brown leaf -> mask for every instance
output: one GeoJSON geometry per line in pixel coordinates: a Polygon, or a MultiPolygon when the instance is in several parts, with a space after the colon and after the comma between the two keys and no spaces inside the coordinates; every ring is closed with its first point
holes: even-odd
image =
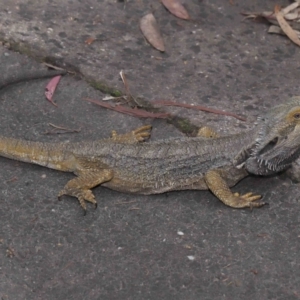
{"type": "MultiPolygon", "coordinates": [[[[285,36],[285,34],[280,27],[275,25],[271,25],[268,30],[268,33],[271,33],[280,34],[285,36]]],[[[300,32],[297,30],[295,30],[295,31],[299,38],[300,38],[300,32]]]]}
{"type": "Polygon", "coordinates": [[[270,11],[265,11],[261,13],[255,12],[242,12],[241,14],[245,16],[245,19],[256,19],[261,17],[266,19],[269,20],[275,19],[274,13],[270,11]]]}
{"type": "Polygon", "coordinates": [[[272,33],[285,35],[281,28],[280,27],[275,25],[271,25],[268,30],[268,33],[272,33]]]}
{"type": "Polygon", "coordinates": [[[53,105],[57,106],[56,103],[53,102],[52,98],[56,89],[57,86],[62,76],[58,75],[60,76],[56,76],[51,79],[45,88],[45,93],[46,99],[52,103],[53,105]]]}
{"type": "Polygon", "coordinates": [[[293,29],[288,23],[285,19],[282,12],[281,13],[280,8],[277,4],[274,9],[276,18],[282,30],[290,39],[292,41],[299,46],[300,46],[300,39],[299,39],[297,34],[293,29]]]}
{"type": "Polygon", "coordinates": [[[90,45],[96,40],[94,37],[90,37],[85,40],[85,44],[90,45]]]}
{"type": "Polygon", "coordinates": [[[187,20],[191,18],[190,17],[187,11],[184,7],[180,2],[179,0],[161,0],[162,4],[174,15],[179,18],[187,20]]]}
{"type": "Polygon", "coordinates": [[[282,13],[285,15],[296,9],[300,4],[297,0],[296,2],[294,2],[288,6],[283,9],[282,8],[282,13]]]}
{"type": "Polygon", "coordinates": [[[140,23],[140,28],[144,36],[151,45],[156,49],[164,53],[165,49],[165,48],[163,40],[158,26],[155,18],[153,14],[149,13],[141,18],[140,23]]]}
{"type": "Polygon", "coordinates": [[[291,21],[295,20],[299,18],[299,16],[298,12],[294,13],[289,13],[284,15],[284,18],[289,21],[291,21]]]}

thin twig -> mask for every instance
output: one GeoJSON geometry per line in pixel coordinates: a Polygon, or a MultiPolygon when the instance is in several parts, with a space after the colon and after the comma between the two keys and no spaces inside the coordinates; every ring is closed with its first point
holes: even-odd
{"type": "Polygon", "coordinates": [[[216,114],[224,115],[233,117],[242,121],[246,121],[246,119],[235,114],[230,112],[227,112],[211,108],[209,108],[202,106],[188,104],[173,102],[175,101],[165,100],[157,100],[151,103],[158,104],[164,106],[174,106],[187,108],[197,110],[204,111],[216,114]]]}
{"type": "Polygon", "coordinates": [[[72,133],[78,133],[82,130],[80,129],[70,129],[63,127],[50,123],[47,124],[52,127],[56,130],[61,130],[65,132],[53,131],[48,131],[43,134],[55,134],[72,133]]]}
{"type": "Polygon", "coordinates": [[[135,203],[138,201],[130,201],[126,202],[119,202],[114,205],[119,205],[128,204],[135,203]]]}

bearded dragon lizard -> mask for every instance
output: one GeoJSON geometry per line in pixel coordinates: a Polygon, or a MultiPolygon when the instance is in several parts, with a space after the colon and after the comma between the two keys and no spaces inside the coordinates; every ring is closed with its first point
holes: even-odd
{"type": "Polygon", "coordinates": [[[58,197],[65,195],[76,197],[79,201],[82,208],[86,211],[86,202],[97,203],[91,189],[100,185],[122,192],[145,194],[154,194],[186,189],[209,190],[226,205],[235,208],[260,207],[266,204],[259,200],[262,196],[249,193],[242,195],[231,192],[230,188],[242,179],[250,174],[259,175],[270,175],[286,169],[300,156],[300,97],[293,97],[288,101],[271,110],[262,117],[258,118],[253,129],[249,131],[220,137],[212,131],[212,138],[205,138],[201,132],[199,137],[184,137],[164,139],[152,142],[144,142],[150,135],[151,125],[144,126],[123,135],[119,135],[114,131],[110,138],[93,141],[50,143],[35,142],[0,136],[0,156],[35,164],[65,172],[73,172],[77,177],[69,181],[59,193],[58,197]]]}

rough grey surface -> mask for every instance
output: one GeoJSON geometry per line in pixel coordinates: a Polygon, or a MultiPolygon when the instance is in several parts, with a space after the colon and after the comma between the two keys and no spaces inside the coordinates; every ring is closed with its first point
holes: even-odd
{"type": "MultiPolygon", "coordinates": [[[[0,187],[1,208],[0,213],[0,296],[4,299],[252,299],[300,299],[299,249],[300,245],[299,188],[283,175],[270,178],[250,177],[236,186],[235,191],[262,193],[270,206],[255,210],[235,210],[225,207],[208,192],[187,191],[151,196],[136,196],[119,193],[100,187],[94,190],[99,204],[96,211],[89,207],[88,215],[84,217],[75,199],[65,197],[62,202],[57,202],[56,195],[72,175],[1,158],[0,187]]],[[[237,131],[250,126],[257,115],[293,95],[299,95],[299,49],[284,37],[267,34],[267,26],[244,19],[239,13],[247,10],[256,11],[273,9],[274,1],[234,1],[234,6],[227,1],[183,1],[195,22],[181,21],[172,16],[157,2],[139,0],[122,2],[118,1],[2,1],[0,32],[1,39],[37,59],[55,58],[63,65],[79,69],[86,77],[106,81],[112,87],[123,88],[118,73],[123,69],[127,75],[132,93],[149,99],[173,99],[187,103],[201,104],[230,111],[247,117],[247,123],[227,117],[177,109],[171,111],[189,118],[197,125],[208,124],[227,132],[237,131]],[[165,54],[158,53],[145,42],[138,28],[139,17],[151,10],[155,13],[168,47],[165,54]],[[88,47],[84,42],[90,35],[99,39],[88,47]]],[[[43,99],[44,81],[36,81],[7,89],[1,95],[1,134],[34,140],[51,141],[95,139],[108,136],[113,128],[122,133],[149,122],[154,126],[152,139],[182,134],[161,120],[141,120],[99,108],[82,100],[86,96],[100,100],[104,95],[94,90],[84,82],[68,76],[62,79],[55,97],[58,109],[43,99]],[[60,134],[43,134],[51,130],[49,123],[75,129],[81,129],[80,133],[60,134]]],[[[0,48],[1,76],[40,67],[28,58],[0,48]]],[[[277,4],[287,5],[288,1],[281,1],[277,4]]]]}
{"type": "MultiPolygon", "coordinates": [[[[182,102],[205,105],[245,115],[251,119],[263,107],[269,107],[281,101],[283,97],[298,94],[298,78],[300,55],[297,47],[281,36],[267,34],[267,25],[256,23],[250,20],[243,20],[242,11],[252,11],[269,10],[275,5],[272,0],[258,1],[235,1],[234,5],[230,5],[229,1],[207,1],[183,0],[194,22],[187,22],[175,18],[157,1],[138,0],[128,1],[98,1],[94,0],[61,2],[44,0],[38,1],[16,1],[2,0],[0,32],[1,39],[33,56],[71,66],[81,72],[88,78],[105,81],[112,86],[123,89],[119,74],[122,69],[126,72],[132,94],[142,96],[149,100],[164,99],[174,99],[182,102]],[[139,29],[139,21],[142,16],[152,10],[164,35],[167,53],[161,54],[146,43],[139,29]],[[84,41],[89,37],[96,37],[96,41],[88,46],[84,41]]],[[[188,117],[197,125],[208,124],[220,128],[244,127],[245,125],[235,119],[202,114],[176,108],[175,113],[188,117]]],[[[283,6],[289,1],[280,1],[283,6]]]]}

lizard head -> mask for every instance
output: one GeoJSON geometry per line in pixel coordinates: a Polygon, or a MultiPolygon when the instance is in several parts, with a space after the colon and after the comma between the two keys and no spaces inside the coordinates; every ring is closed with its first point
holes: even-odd
{"type": "Polygon", "coordinates": [[[269,174],[278,172],[286,168],[300,156],[300,96],[292,98],[287,102],[272,109],[262,118],[258,119],[259,127],[258,136],[256,140],[256,144],[250,157],[246,163],[246,167],[249,172],[257,174],[269,174]]]}

